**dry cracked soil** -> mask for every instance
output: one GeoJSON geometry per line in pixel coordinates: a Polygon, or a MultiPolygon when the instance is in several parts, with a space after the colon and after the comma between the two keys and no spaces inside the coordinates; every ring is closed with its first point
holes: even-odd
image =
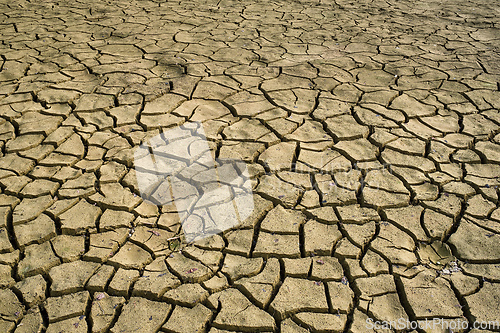
{"type": "MultiPolygon", "coordinates": [[[[473,332],[500,332],[499,325],[472,330],[473,322],[499,322],[500,286],[500,82],[500,8],[495,1],[477,0],[358,0],[287,0],[80,1],[2,0],[0,8],[0,332],[221,332],[473,332]],[[214,158],[245,161],[254,204],[252,213],[236,227],[194,242],[186,242],[175,205],[158,203],[141,197],[133,156],[138,147],[168,130],[190,122],[202,123],[210,151],[214,158]],[[436,320],[465,323],[469,328],[379,328],[368,323],[400,320],[413,324],[436,320]]],[[[218,209],[209,209],[202,219],[206,222],[218,209]]]]}

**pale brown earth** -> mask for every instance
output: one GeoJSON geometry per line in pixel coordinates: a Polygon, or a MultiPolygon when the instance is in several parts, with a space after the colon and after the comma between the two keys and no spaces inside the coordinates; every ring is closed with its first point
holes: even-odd
{"type": "Polygon", "coordinates": [[[36,1],[2,0],[0,12],[0,332],[368,332],[366,320],[432,320],[499,321],[500,287],[500,89],[500,8],[494,0],[272,1],[36,1]],[[201,121],[215,157],[245,160],[253,181],[255,212],[239,227],[189,245],[170,238],[183,235],[173,206],[157,206],[141,199],[134,170],[134,149],[162,131],[189,121],[201,121]]]}

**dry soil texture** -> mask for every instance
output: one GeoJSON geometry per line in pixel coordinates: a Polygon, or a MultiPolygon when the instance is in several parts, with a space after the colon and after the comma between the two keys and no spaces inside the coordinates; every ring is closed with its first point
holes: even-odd
{"type": "MultiPolygon", "coordinates": [[[[0,332],[308,332],[390,332],[367,327],[366,321],[408,320],[414,322],[444,318],[449,321],[499,321],[500,285],[500,91],[500,8],[495,1],[478,0],[240,1],[223,0],[143,1],[1,1],[0,13],[0,332]],[[245,161],[251,177],[255,211],[237,228],[188,245],[174,238],[183,234],[175,208],[142,200],[133,163],[136,148],[162,132],[190,121],[202,122],[213,156],[245,161]]],[[[436,328],[417,332],[450,332],[436,328]]]]}

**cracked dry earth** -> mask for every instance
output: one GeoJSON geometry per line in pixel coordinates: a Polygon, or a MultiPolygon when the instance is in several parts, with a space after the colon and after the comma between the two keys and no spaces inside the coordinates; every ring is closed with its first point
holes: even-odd
{"type": "MultiPolygon", "coordinates": [[[[390,332],[366,328],[366,320],[427,320],[498,321],[500,297],[500,92],[500,12],[494,1],[378,1],[134,1],[12,1],[0,3],[0,332],[390,332]],[[190,121],[201,121],[214,157],[245,160],[252,180],[254,211],[240,226],[189,245],[174,238],[183,234],[175,208],[141,200],[134,165],[134,149],[162,131],[190,121]]],[[[417,332],[450,332],[439,328],[417,332]]]]}

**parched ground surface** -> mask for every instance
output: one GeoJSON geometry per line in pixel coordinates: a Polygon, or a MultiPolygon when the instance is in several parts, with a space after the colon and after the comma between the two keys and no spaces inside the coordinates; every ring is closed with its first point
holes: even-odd
{"type": "MultiPolygon", "coordinates": [[[[500,92],[500,9],[495,1],[466,0],[310,1],[34,1],[2,0],[0,12],[0,332],[316,332],[390,332],[367,327],[367,321],[402,320],[499,321],[500,287],[500,92]],[[174,207],[142,201],[134,168],[134,150],[166,129],[191,121],[201,121],[215,157],[245,160],[252,179],[255,210],[239,227],[189,245],[174,238],[182,233],[174,207]]],[[[437,327],[418,332],[451,332],[437,327]]]]}

